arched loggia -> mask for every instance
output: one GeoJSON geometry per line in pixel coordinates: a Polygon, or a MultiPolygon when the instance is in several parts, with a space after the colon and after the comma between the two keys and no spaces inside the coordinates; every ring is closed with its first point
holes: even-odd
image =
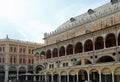
{"type": "Polygon", "coordinates": [[[53,58],[58,57],[58,49],[56,48],[54,48],[52,52],[53,54],[53,58]]]}
{"type": "Polygon", "coordinates": [[[93,82],[99,82],[99,74],[97,70],[96,69],[92,69],[90,72],[90,80],[93,82]]]}
{"type": "Polygon", "coordinates": [[[73,53],[73,46],[74,45],[70,44],[67,46],[67,50],[65,51],[67,51],[67,55],[72,55],[73,53]]]}
{"type": "Polygon", "coordinates": [[[85,52],[89,51],[93,51],[93,44],[92,40],[88,39],[90,40],[86,40],[84,46],[84,50],[85,52]]]}
{"type": "Polygon", "coordinates": [[[46,57],[47,59],[51,58],[51,50],[47,50],[46,57]]]}
{"type": "Polygon", "coordinates": [[[106,37],[105,44],[106,44],[106,48],[112,47],[116,46],[116,41],[115,34],[111,33],[112,34],[108,34],[106,37]]]}
{"type": "Polygon", "coordinates": [[[65,47],[63,46],[60,47],[59,56],[65,56],[65,47]]]}
{"type": "Polygon", "coordinates": [[[103,37],[97,37],[95,41],[95,50],[103,49],[104,48],[104,44],[103,37]]]}
{"type": "Polygon", "coordinates": [[[103,68],[101,72],[101,82],[112,82],[112,74],[110,69],[108,68],[103,68]]]}
{"type": "Polygon", "coordinates": [[[79,77],[78,82],[86,82],[84,81],[88,80],[88,76],[86,71],[84,70],[80,70],[78,73],[78,79],[79,77]]]}
{"type": "Polygon", "coordinates": [[[83,43],[79,42],[75,45],[75,50],[74,50],[76,55],[76,53],[82,53],[83,47],[82,48],[82,44],[83,43]]]}

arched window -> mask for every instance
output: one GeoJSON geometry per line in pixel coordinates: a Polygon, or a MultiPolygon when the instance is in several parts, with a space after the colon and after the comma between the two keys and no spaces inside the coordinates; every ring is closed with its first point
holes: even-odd
{"type": "Polygon", "coordinates": [[[51,58],[51,50],[47,50],[47,59],[50,58],[51,58]]]}
{"type": "Polygon", "coordinates": [[[95,50],[103,49],[104,48],[104,44],[103,37],[97,37],[95,41],[95,50]]]}
{"type": "Polygon", "coordinates": [[[65,47],[63,45],[61,48],[60,46],[59,56],[65,56],[65,47]]]}
{"type": "Polygon", "coordinates": [[[112,47],[117,45],[116,44],[115,34],[111,33],[112,34],[108,34],[105,41],[106,45],[106,48],[112,47]]]}
{"type": "Polygon", "coordinates": [[[53,50],[53,58],[56,57],[58,57],[58,50],[59,49],[55,48],[53,50]]]}
{"type": "Polygon", "coordinates": [[[85,41],[84,48],[85,52],[90,51],[94,50],[93,49],[93,44],[92,40],[88,39],[90,40],[85,41]]]}
{"type": "Polygon", "coordinates": [[[70,43],[67,47],[67,55],[69,55],[73,54],[73,45],[71,44],[70,43]]]}
{"type": "Polygon", "coordinates": [[[83,43],[78,42],[75,46],[75,55],[77,53],[81,53],[83,49],[82,44],[83,43]]]}

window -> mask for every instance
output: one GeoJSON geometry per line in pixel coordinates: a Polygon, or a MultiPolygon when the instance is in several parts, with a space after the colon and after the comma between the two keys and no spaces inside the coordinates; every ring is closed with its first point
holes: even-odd
{"type": "Polygon", "coordinates": [[[14,56],[14,63],[16,63],[16,58],[14,56]]]}
{"type": "Polygon", "coordinates": [[[31,62],[30,58],[28,61],[29,65],[31,62]]]}
{"type": "Polygon", "coordinates": [[[12,46],[11,48],[10,46],[10,52],[14,51],[13,50],[12,46]]]}
{"type": "Polygon", "coordinates": [[[20,58],[19,63],[22,64],[22,58],[20,58]]]}
{"type": "Polygon", "coordinates": [[[34,61],[32,58],[32,63],[33,65],[34,61]]]}
{"type": "Polygon", "coordinates": [[[23,48],[23,53],[25,53],[25,48],[23,48]]]}
{"type": "Polygon", "coordinates": [[[20,54],[22,52],[22,48],[20,48],[20,54]]]}
{"type": "Polygon", "coordinates": [[[68,67],[68,62],[64,63],[63,62],[63,67],[68,67]]]}
{"type": "Polygon", "coordinates": [[[31,54],[31,49],[29,49],[29,54],[31,54]]]}
{"type": "Polygon", "coordinates": [[[12,63],[12,56],[10,59],[10,63],[12,63]]]}
{"type": "Polygon", "coordinates": [[[14,47],[14,52],[16,52],[16,47],[14,47]]]}
{"type": "Polygon", "coordinates": [[[27,63],[25,62],[25,58],[23,58],[23,64],[27,63]]]}

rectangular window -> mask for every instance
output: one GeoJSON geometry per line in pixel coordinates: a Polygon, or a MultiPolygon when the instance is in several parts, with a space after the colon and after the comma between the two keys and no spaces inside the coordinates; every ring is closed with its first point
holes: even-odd
{"type": "Polygon", "coordinates": [[[22,64],[22,58],[20,58],[19,61],[20,64],[22,64]]]}

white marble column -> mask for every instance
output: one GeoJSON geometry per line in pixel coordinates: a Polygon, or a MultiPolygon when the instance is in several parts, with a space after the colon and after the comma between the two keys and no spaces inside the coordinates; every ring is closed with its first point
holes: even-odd
{"type": "Polygon", "coordinates": [[[88,81],[90,81],[90,75],[91,74],[87,73],[88,77],[88,81]]]}
{"type": "Polygon", "coordinates": [[[112,74],[112,82],[114,82],[114,71],[112,74]]]}
{"type": "Polygon", "coordinates": [[[69,75],[67,75],[67,82],[69,82],[69,75]]]}
{"type": "Polygon", "coordinates": [[[99,82],[101,82],[101,73],[99,73],[99,82]]]}

